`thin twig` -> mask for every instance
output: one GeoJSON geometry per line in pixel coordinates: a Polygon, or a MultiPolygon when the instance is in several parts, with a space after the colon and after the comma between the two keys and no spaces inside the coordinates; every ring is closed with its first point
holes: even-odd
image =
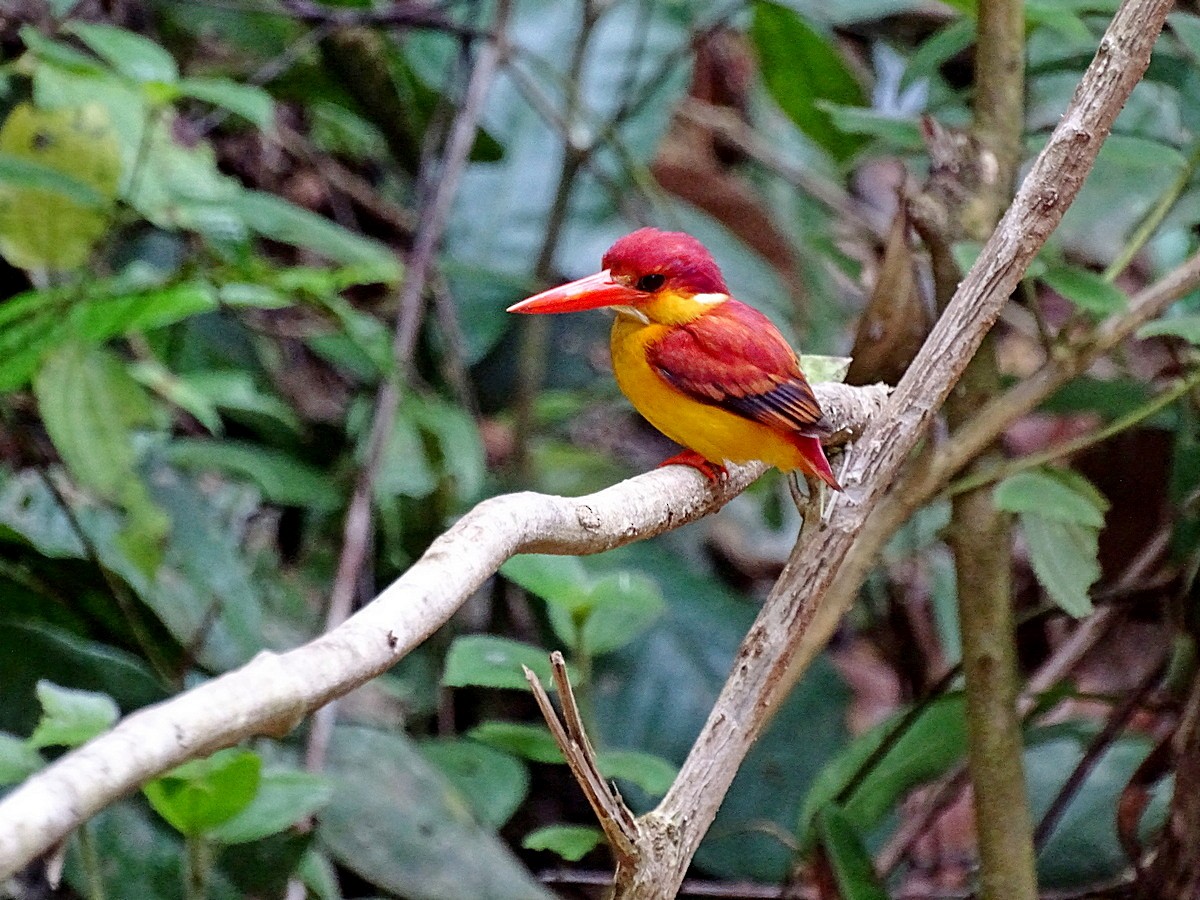
{"type": "Polygon", "coordinates": [[[522,667],[540,710],[568,765],[590,804],[620,865],[635,865],[638,857],[637,840],[638,826],[633,814],[600,773],[593,748],[585,730],[561,652],[555,650],[550,656],[553,677],[563,711],[560,719],[537,675],[526,666],[522,667]]]}
{"type": "Polygon", "coordinates": [[[1102,729],[1089,744],[1082,757],[1054,798],[1039,822],[1034,832],[1034,843],[1039,850],[1043,848],[1070,804],[1099,761],[1102,755],[1125,728],[1144,701],[1146,696],[1161,679],[1163,674],[1164,661],[1160,659],[1127,694],[1119,705],[1112,710],[1102,729]]]}
{"type": "MultiPolygon", "coordinates": [[[[343,542],[326,616],[326,630],[334,629],[349,617],[356,585],[365,565],[372,534],[372,497],[380,466],[394,427],[400,395],[400,374],[409,372],[418,330],[423,296],[436,247],[440,241],[475,135],[486,95],[492,83],[502,51],[501,37],[481,47],[466,90],[464,100],[451,128],[442,159],[439,175],[421,217],[399,296],[399,309],[393,343],[394,370],[386,375],[377,394],[367,445],[366,459],[358,474],[343,529],[343,542]]],[[[336,716],[336,705],[331,703],[314,716],[306,754],[306,765],[313,770],[320,770],[336,716]]],[[[509,0],[501,0],[497,9],[496,34],[503,35],[510,5],[509,0]]]]}

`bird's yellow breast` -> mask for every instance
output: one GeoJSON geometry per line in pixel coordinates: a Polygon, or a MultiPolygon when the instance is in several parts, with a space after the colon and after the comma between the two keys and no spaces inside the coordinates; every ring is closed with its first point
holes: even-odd
{"type": "Polygon", "coordinates": [[[673,441],[697,452],[713,463],[761,461],[787,472],[798,467],[802,458],[796,446],[784,436],[766,426],[720,408],[697,400],[675,388],[650,366],[647,357],[647,347],[677,326],[644,321],[639,317],[619,310],[611,335],[611,349],[614,374],[620,388],[640,414],[673,441]]]}

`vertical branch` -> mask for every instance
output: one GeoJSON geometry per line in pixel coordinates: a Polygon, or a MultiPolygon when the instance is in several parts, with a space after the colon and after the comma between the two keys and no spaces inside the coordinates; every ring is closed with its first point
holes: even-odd
{"type": "MultiPolygon", "coordinates": [[[[355,588],[366,561],[372,533],[372,495],[385,448],[393,430],[400,394],[400,377],[409,370],[419,326],[422,299],[436,249],[444,229],[463,169],[467,161],[487,94],[493,80],[503,48],[509,2],[502,0],[497,9],[495,37],[482,45],[470,76],[462,104],[452,125],[441,160],[441,166],[422,213],[400,291],[398,316],[393,339],[393,371],[386,376],[376,397],[364,464],[359,471],[344,524],[343,542],[326,616],[326,631],[338,626],[350,615],[355,588]]],[[[315,714],[305,761],[311,770],[320,770],[336,716],[336,704],[330,703],[315,714]]]]}
{"type": "MultiPolygon", "coordinates": [[[[1021,723],[1017,704],[1020,687],[1017,665],[1011,579],[1011,518],[996,510],[990,485],[954,496],[948,542],[954,552],[966,693],[968,768],[973,786],[977,839],[980,858],[980,894],[983,900],[1033,900],[1038,895],[1031,819],[1023,769],[1021,723]]],[[[963,210],[961,226],[965,235],[980,240],[992,231],[1010,197],[1019,165],[1024,119],[1024,10],[1022,0],[980,0],[977,19],[974,123],[973,134],[984,162],[976,193],[963,210]]],[[[947,399],[946,414],[952,433],[1001,391],[993,344],[989,336],[969,365],[957,390],[947,399]]],[[[993,448],[973,461],[972,467],[993,465],[999,452],[993,448]]]]}
{"type": "MultiPolygon", "coordinates": [[[[582,0],[582,18],[567,72],[565,106],[562,122],[563,158],[553,201],[547,217],[543,240],[534,268],[534,278],[543,283],[549,278],[561,231],[565,222],[575,181],[590,153],[590,146],[581,146],[577,137],[587,131],[581,128],[582,78],[587,49],[603,6],[595,0],[582,0]]],[[[534,406],[545,377],[550,325],[548,317],[530,316],[519,322],[519,344],[515,415],[516,420],[514,469],[522,480],[527,481],[530,474],[529,441],[534,432],[534,406]]]]}

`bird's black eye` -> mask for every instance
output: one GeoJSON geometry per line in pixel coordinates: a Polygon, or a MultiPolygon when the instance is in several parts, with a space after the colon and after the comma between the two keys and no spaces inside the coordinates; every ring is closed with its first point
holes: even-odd
{"type": "Polygon", "coordinates": [[[638,290],[646,292],[652,292],[656,291],[662,287],[665,281],[665,275],[658,273],[652,273],[641,276],[637,281],[635,286],[638,290]]]}

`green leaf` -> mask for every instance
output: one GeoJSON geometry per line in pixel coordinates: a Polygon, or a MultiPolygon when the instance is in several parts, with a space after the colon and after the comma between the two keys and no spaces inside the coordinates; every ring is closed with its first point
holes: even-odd
{"type": "MultiPolygon", "coordinates": [[[[77,896],[97,896],[101,887],[105,897],[144,900],[181,900],[186,854],[181,837],[141,802],[131,799],[118,802],[104,809],[87,823],[99,865],[84,862],[78,840],[70,842],[65,877],[77,896]]],[[[235,889],[223,871],[214,866],[210,871],[205,900],[245,900],[246,894],[235,889]]]]}
{"type": "Polygon", "coordinates": [[[1177,315],[1166,318],[1162,318],[1143,325],[1137,332],[1137,338],[1142,339],[1161,336],[1179,337],[1193,344],[1200,344],[1200,315],[1196,314],[1177,315]]]}
{"type": "Polygon", "coordinates": [[[323,853],[310,847],[302,859],[297,869],[298,876],[316,900],[343,900],[338,881],[336,869],[330,859],[323,853]]]}
{"type": "Polygon", "coordinates": [[[0,705],[0,729],[17,734],[28,734],[35,729],[42,715],[41,705],[35,700],[38,680],[49,679],[60,685],[110,695],[127,712],[165,699],[165,693],[149,667],[133,655],[98,642],[80,638],[64,629],[44,623],[0,619],[0,684],[4,684],[4,703],[0,705]]]}
{"type": "Polygon", "coordinates": [[[868,105],[862,87],[832,42],[793,11],[779,4],[755,0],[750,36],[756,50],[767,89],[778,105],[797,127],[839,162],[845,162],[863,145],[863,138],[840,131],[821,101],[844,106],[861,107],[868,105]]]}
{"type": "Polygon", "coordinates": [[[142,791],[153,808],[180,833],[190,836],[205,835],[243,811],[252,803],[260,785],[262,760],[256,753],[238,748],[226,748],[205,759],[194,760],[145,785],[142,791]]]}
{"type": "MultiPolygon", "coordinates": [[[[686,757],[735,661],[737,649],[754,619],[756,605],[724,586],[690,554],[678,533],[651,542],[608,552],[612,564],[654,573],[666,596],[665,614],[630,644],[597,660],[593,680],[597,746],[635,748],[678,764],[686,757]]],[[[819,658],[781,706],[772,723],[748,755],[696,857],[706,872],[726,878],[782,879],[793,861],[793,849],[775,835],[794,830],[804,797],[814,776],[848,741],[845,725],[848,690],[827,659],[819,658]],[[797,734],[803,734],[803,753],[797,752],[797,734]],[[763,828],[765,822],[775,823],[776,829],[763,828]]],[[[653,805],[631,787],[625,798],[639,810],[653,805]]]]}
{"type": "Polygon", "coordinates": [[[326,806],[332,797],[332,786],[326,777],[312,773],[290,769],[270,769],[262,772],[258,787],[250,803],[230,818],[206,830],[206,837],[223,844],[237,844],[260,840],[283,831],[326,806]]]}
{"type": "Polygon", "coordinates": [[[1014,513],[1028,513],[1059,522],[1072,523],[1098,529],[1103,527],[1105,513],[1110,506],[1106,498],[1082,476],[1069,470],[1042,467],[1038,469],[1018,473],[1003,480],[995,487],[993,498],[996,509],[1014,513]]]}
{"type": "Polygon", "coordinates": [[[1088,588],[1099,579],[1101,572],[1098,560],[1098,532],[1095,528],[1073,523],[1058,521],[1032,513],[1023,513],[1018,517],[1029,548],[1032,566],[1037,579],[1052,600],[1070,615],[1080,618],[1090,614],[1093,610],[1088,588]]]}
{"type": "Polygon", "coordinates": [[[858,135],[878,139],[889,151],[901,153],[920,153],[926,149],[918,121],[911,117],[903,117],[868,108],[819,101],[818,105],[830,118],[832,124],[843,134],[858,135]]]}
{"type": "Polygon", "coordinates": [[[120,716],[119,709],[111,697],[102,693],[65,688],[43,679],[37,683],[36,693],[43,710],[42,717],[29,740],[30,746],[36,748],[55,746],[76,747],[112,727],[120,716]]]}
{"type": "Polygon", "coordinates": [[[509,754],[474,741],[456,738],[445,738],[423,741],[419,745],[422,754],[433,763],[470,804],[478,821],[492,828],[499,828],[505,824],[522,803],[529,789],[529,775],[526,766],[509,754]]]}
{"type": "Polygon", "coordinates": [[[636,785],[647,794],[654,797],[660,797],[666,794],[678,773],[678,767],[666,760],[653,754],[630,750],[602,750],[597,753],[596,761],[599,769],[606,778],[624,780],[636,785]]]}
{"type": "Polygon", "coordinates": [[[76,200],[77,191],[62,191],[63,181],[46,186],[35,186],[28,177],[31,169],[26,168],[24,185],[10,179],[0,181],[0,253],[15,266],[28,269],[73,269],[83,264],[108,225],[109,211],[118,189],[121,171],[118,147],[110,120],[104,109],[96,106],[57,110],[41,110],[26,102],[14,107],[0,129],[0,148],[11,174],[15,163],[25,162],[38,169],[54,171],[91,192],[85,201],[76,200]]]}
{"type": "MultiPolygon", "coordinates": [[[[868,834],[915,787],[938,778],[966,756],[966,742],[964,697],[960,694],[938,699],[929,705],[894,742],[886,754],[874,764],[853,793],[841,804],[840,813],[855,831],[868,834]]],[[[898,713],[853,740],[822,768],[812,783],[800,814],[796,831],[803,846],[810,846],[815,836],[815,823],[821,810],[829,808],[897,726],[903,713],[898,713]]]]}
{"type": "Polygon", "coordinates": [[[307,248],[335,262],[349,264],[365,264],[398,272],[399,264],[390,248],[372,239],[358,235],[314,213],[267,193],[243,190],[226,199],[226,206],[255,232],[271,239],[307,248]]]}
{"type": "Polygon", "coordinates": [[[19,783],[45,765],[45,761],[34,746],[28,741],[0,731],[0,787],[19,783]]]}
{"type": "Polygon", "coordinates": [[[564,763],[565,759],[553,737],[545,726],[492,720],[484,722],[467,732],[467,737],[477,741],[535,762],[544,763],[564,763]]]}
{"type": "Polygon", "coordinates": [[[603,833],[597,828],[589,826],[551,825],[536,829],[525,836],[522,841],[522,847],[529,850],[537,850],[553,852],[567,861],[576,862],[604,842],[603,833]]]}
{"type": "Polygon", "coordinates": [[[226,78],[215,77],[182,79],[176,87],[181,95],[218,106],[236,114],[250,122],[264,132],[273,131],[275,123],[275,113],[274,102],[270,94],[260,87],[236,82],[226,78]]]}
{"type": "Polygon", "coordinates": [[[442,684],[451,687],[475,686],[529,690],[529,686],[521,666],[526,666],[537,674],[544,685],[550,685],[551,671],[546,652],[540,648],[514,640],[490,635],[468,635],[457,637],[452,643],[446,657],[442,684]]]}
{"type": "Polygon", "coordinates": [[[500,574],[549,603],[560,605],[572,613],[585,611],[591,602],[590,579],[586,569],[578,557],[541,554],[521,554],[511,558],[501,566],[500,574]]]}
{"type": "Polygon", "coordinates": [[[34,390],[45,427],[71,474],[81,483],[124,508],[127,520],[119,538],[127,555],[144,572],[152,574],[159,564],[171,521],[152,500],[145,484],[138,477],[131,429],[151,421],[152,410],[144,389],[132,378],[118,359],[102,349],[72,342],[60,348],[46,360],[34,381],[34,390]]]}
{"type": "Polygon", "coordinates": [[[652,625],[663,613],[665,604],[659,584],[647,576],[627,570],[619,570],[596,582],[589,592],[590,610],[583,620],[579,635],[580,648],[593,655],[605,654],[624,646],[652,625]]]}
{"type": "Polygon", "coordinates": [[[204,396],[178,377],[159,361],[151,358],[138,361],[129,365],[129,374],[139,383],[181,410],[192,416],[212,434],[219,434],[223,428],[217,408],[204,396]]]}
{"type": "Polygon", "coordinates": [[[107,208],[111,203],[111,199],[89,184],[48,165],[7,152],[0,152],[0,182],[5,182],[16,188],[45,190],[61,194],[82,207],[97,208],[107,208]]]}
{"type": "Polygon", "coordinates": [[[136,460],[130,429],[150,421],[151,409],[143,389],[129,375],[116,357],[104,350],[81,343],[71,343],[62,347],[46,360],[34,381],[34,391],[45,426],[59,454],[74,477],[106,498],[116,500],[136,476],[134,470],[136,460]]]}
{"type": "MultiPolygon", "coordinates": [[[[1122,795],[1139,767],[1151,751],[1155,742],[1144,734],[1127,733],[1115,739],[1093,762],[1087,776],[1038,855],[1039,884],[1046,890],[1061,889],[1072,891],[1120,877],[1128,868],[1128,859],[1118,838],[1116,810],[1122,795]]],[[[1097,733],[1098,724],[1078,722],[1032,734],[1023,758],[1033,821],[1040,820],[1071,774],[1075,772],[1097,733]]],[[[1156,834],[1162,825],[1173,787],[1173,779],[1165,778],[1151,788],[1151,809],[1147,811],[1144,824],[1156,834]]]]}
{"type": "Polygon", "coordinates": [[[189,389],[196,392],[232,418],[260,430],[266,426],[275,428],[282,427],[296,436],[301,432],[302,426],[295,412],[277,396],[256,384],[254,376],[247,370],[220,370],[192,372],[179,376],[189,389]]]}
{"type": "Polygon", "coordinates": [[[259,488],[267,501],[287,506],[296,506],[325,511],[336,509],[341,504],[341,494],[327,474],[298,460],[286,453],[270,449],[258,444],[196,438],[181,438],[171,441],[166,448],[166,458],[180,467],[191,470],[217,470],[249,479],[259,488]]]}
{"type": "Polygon", "coordinates": [[[155,82],[172,83],[178,80],[178,69],[173,58],[165,49],[153,41],[131,31],[105,24],[96,24],[73,21],[64,26],[64,30],[75,35],[117,71],[129,79],[139,82],[155,82]]]}
{"type": "Polygon", "coordinates": [[[551,900],[551,894],[537,883],[491,830],[477,823],[467,802],[405,736],[358,727],[337,727],[328,752],[327,772],[334,781],[334,796],[319,819],[318,838],[320,846],[342,865],[380,890],[417,900],[444,900],[448,898],[488,898],[492,900],[551,900]]]}
{"type": "Polygon", "coordinates": [[[1081,268],[1051,264],[1041,276],[1041,281],[1085,312],[1100,318],[1123,311],[1128,305],[1128,298],[1124,291],[1104,279],[1101,275],[1081,268]]]}
{"type": "Polygon", "coordinates": [[[816,821],[821,841],[831,865],[841,900],[887,900],[887,894],[874,869],[872,859],[865,847],[861,836],[847,818],[836,806],[826,806],[821,811],[816,821]]]}
{"type": "Polygon", "coordinates": [[[1170,29],[1183,45],[1191,56],[1194,63],[1200,63],[1200,18],[1192,13],[1178,11],[1167,15],[1167,23],[1170,29]]]}

